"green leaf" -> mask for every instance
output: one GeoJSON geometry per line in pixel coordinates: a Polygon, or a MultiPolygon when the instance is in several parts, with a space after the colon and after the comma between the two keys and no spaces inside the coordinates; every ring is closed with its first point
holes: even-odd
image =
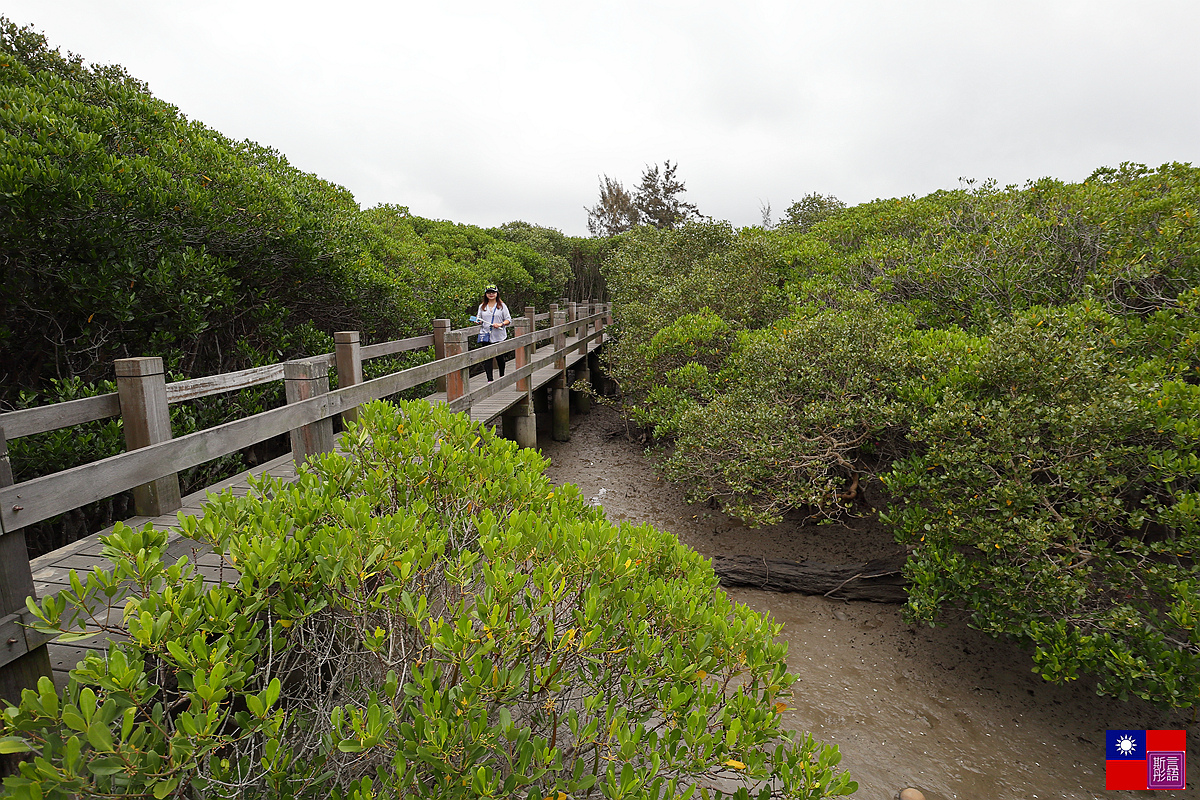
{"type": "Polygon", "coordinates": [[[0,754],[8,754],[28,752],[32,749],[28,743],[23,739],[16,737],[4,737],[0,739],[0,754]]]}

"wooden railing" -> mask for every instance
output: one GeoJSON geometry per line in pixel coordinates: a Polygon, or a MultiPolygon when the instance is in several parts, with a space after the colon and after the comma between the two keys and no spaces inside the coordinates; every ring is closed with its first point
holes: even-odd
{"type": "MultiPolygon", "coordinates": [[[[22,529],[86,504],[133,489],[137,515],[158,516],[181,508],[177,473],[288,432],[296,462],[333,447],[332,417],[354,418],[357,406],[436,380],[452,411],[468,411],[472,404],[510,387],[529,393],[529,375],[552,363],[565,369],[566,335],[576,337],[572,349],[601,339],[611,318],[611,305],[586,302],[538,315],[531,306],[514,321],[518,336],[469,352],[466,338],[477,326],[452,331],[450,320],[434,320],[431,334],[364,346],[357,331],[335,333],[335,352],[226,374],[168,383],[159,357],[121,359],[115,362],[117,393],[0,414],[0,696],[9,697],[14,680],[28,685],[17,662],[36,655],[45,659],[44,638],[25,628],[25,597],[35,594],[22,529]],[[127,452],[14,485],[7,453],[7,440],[117,416],[123,419],[127,452]],[[176,438],[171,436],[169,405],[275,381],[284,380],[287,405],[176,438]],[[370,380],[363,380],[363,360],[434,347],[434,361],[370,380]],[[516,350],[516,369],[473,392],[467,391],[470,366],[516,350]],[[339,389],[329,391],[329,367],[337,368],[339,389]],[[535,329],[544,320],[550,327],[535,329]],[[537,349],[546,340],[554,345],[537,349]]],[[[32,674],[48,674],[48,665],[29,663],[32,674]]]]}

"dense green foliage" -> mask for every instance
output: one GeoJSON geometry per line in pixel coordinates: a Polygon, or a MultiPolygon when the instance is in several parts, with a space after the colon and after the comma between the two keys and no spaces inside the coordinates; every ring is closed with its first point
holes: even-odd
{"type": "MultiPolygon", "coordinates": [[[[511,305],[544,307],[569,291],[601,296],[598,266],[607,244],[519,222],[494,230],[422,219],[395,205],[362,211],[347,190],[294,168],[279,152],[253,143],[232,141],[151,95],[146,86],[117,67],[86,66],[81,58],[53,50],[41,35],[0,18],[0,373],[0,408],[28,407],[104,392],[116,357],[161,355],[172,379],[211,375],[332,350],[332,331],[359,330],[368,343],[428,333],[434,317],[448,317],[463,326],[487,283],[495,282],[511,305]]],[[[124,448],[120,425],[107,423],[13,441],[13,464],[19,481],[115,454],[124,448]]],[[[277,387],[196,401],[173,411],[176,436],[282,403],[277,387]]],[[[38,553],[121,517],[123,497],[29,532],[38,553]]],[[[244,463],[237,456],[183,475],[185,492],[199,488],[244,463]]]]}
{"type": "Polygon", "coordinates": [[[854,792],[835,749],[780,729],[780,715],[793,682],[771,620],[726,599],[707,561],[669,535],[646,526],[612,525],[571,486],[556,487],[544,476],[545,459],[440,406],[372,403],[342,439],[346,456],[330,454],[311,462],[294,487],[264,481],[250,497],[219,496],[201,519],[185,518],[184,532],[221,556],[226,584],[207,586],[192,563],[163,563],[164,533],[120,527],[105,541],[116,570],[94,572],[36,610],[46,630],[128,630],[130,639],[86,658],[60,697],[47,679],[4,713],[0,751],[34,753],[4,785],[13,797],[142,796],[268,797],[582,797],[637,798],[683,797],[695,786],[743,797],[821,798],[854,792]],[[124,581],[136,588],[122,608],[108,609],[124,581]]]}
{"type": "Polygon", "coordinates": [[[108,376],[112,358],[150,353],[163,356],[169,368],[185,375],[207,374],[328,348],[332,330],[359,329],[370,342],[428,331],[433,316],[465,317],[485,282],[496,282],[509,297],[543,305],[560,296],[571,276],[560,233],[526,225],[525,241],[471,226],[419,219],[402,208],[386,206],[362,212],[346,190],[293,168],[281,154],[249,142],[234,142],[181,114],[117,68],[89,68],[48,48],[42,36],[3,21],[0,32],[0,255],[4,263],[0,361],[9,403],[18,389],[43,389],[50,378],[82,377],[87,382],[108,376]],[[548,241],[539,249],[535,232],[548,241]]]}
{"type": "Polygon", "coordinates": [[[1172,163],[1155,170],[1135,165],[1100,170],[1080,185],[1044,179],[1019,188],[988,185],[838,209],[772,232],[706,224],[674,232],[638,229],[607,264],[620,340],[611,361],[632,413],[667,445],[662,465],[697,500],[713,498],[752,523],[773,522],[791,508],[826,518],[861,512],[860,478],[881,477],[891,495],[883,516],[909,550],[910,614],[932,622],[943,609],[966,606],[976,627],[1033,644],[1038,669],[1050,680],[1071,680],[1082,672],[1100,676],[1100,691],[1184,707],[1200,704],[1200,312],[1200,169],[1172,163]]]}

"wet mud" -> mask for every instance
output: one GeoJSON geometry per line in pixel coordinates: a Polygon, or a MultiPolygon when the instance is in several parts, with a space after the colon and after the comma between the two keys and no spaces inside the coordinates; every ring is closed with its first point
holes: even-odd
{"type": "MultiPolygon", "coordinates": [[[[904,787],[917,787],[928,800],[1026,800],[1041,798],[1102,799],[1200,797],[1200,728],[1180,713],[1161,710],[1139,701],[1125,702],[1096,695],[1094,684],[1081,680],[1065,686],[1050,685],[1031,671],[1032,658],[1015,644],[972,631],[960,617],[939,628],[906,625],[899,606],[733,588],[729,596],[783,623],[782,637],[789,642],[788,666],[799,678],[784,722],[841,748],[843,762],[860,786],[856,799],[893,800],[904,787]],[[1188,790],[1183,792],[1124,792],[1104,790],[1105,729],[1188,728],[1188,790]]],[[[873,519],[860,520],[852,527],[789,522],[762,529],[749,529],[714,509],[686,504],[681,489],[658,479],[642,444],[626,439],[626,427],[613,407],[594,405],[591,414],[574,416],[570,443],[551,442],[548,430],[539,430],[539,446],[552,461],[548,471],[555,483],[574,483],[604,506],[611,521],[647,522],[676,534],[682,542],[705,555],[736,553],[832,563],[862,561],[896,549],[887,531],[873,519]]]]}

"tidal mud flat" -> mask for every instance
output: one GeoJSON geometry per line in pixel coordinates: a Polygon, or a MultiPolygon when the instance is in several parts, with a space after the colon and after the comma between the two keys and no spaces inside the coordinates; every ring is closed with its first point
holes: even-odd
{"type": "MultiPolygon", "coordinates": [[[[1096,695],[1094,684],[1083,680],[1064,686],[1051,685],[1031,671],[1032,658],[1011,641],[995,640],[969,628],[961,618],[939,629],[906,625],[897,606],[746,589],[728,589],[729,596],[783,623],[782,637],[789,642],[788,666],[798,678],[785,722],[839,748],[864,800],[894,800],[905,786],[920,788],[927,800],[1029,800],[1034,797],[1083,799],[1200,797],[1200,728],[1181,713],[1096,695]],[[1105,729],[1187,728],[1189,788],[1186,792],[1120,792],[1104,790],[1105,729]]],[[[706,556],[734,554],[835,563],[864,561],[897,548],[885,529],[869,517],[851,527],[790,522],[753,530],[713,509],[686,504],[681,489],[658,478],[642,444],[626,439],[626,426],[613,408],[602,405],[573,419],[570,443],[551,442],[548,431],[539,431],[539,445],[552,462],[547,472],[556,483],[574,483],[605,507],[610,520],[654,524],[706,556]]]]}

